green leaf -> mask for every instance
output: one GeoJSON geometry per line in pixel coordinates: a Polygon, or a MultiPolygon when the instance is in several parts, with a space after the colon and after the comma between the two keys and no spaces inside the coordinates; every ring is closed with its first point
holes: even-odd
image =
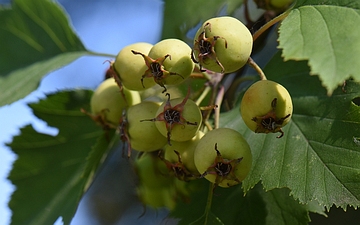
{"type": "Polygon", "coordinates": [[[261,196],[258,191],[263,192],[263,188],[256,189],[249,191],[245,196],[240,184],[230,188],[219,188],[219,190],[215,190],[215,194],[212,208],[213,212],[222,220],[224,224],[237,224],[258,225],[265,224],[265,221],[267,213],[266,208],[266,204],[261,196]]]}
{"type": "Polygon", "coordinates": [[[208,193],[210,183],[204,179],[192,181],[187,184],[187,188],[192,191],[188,202],[179,201],[176,205],[175,209],[170,212],[170,217],[180,219],[179,225],[187,225],[195,222],[202,219],[201,217],[204,215],[208,193]]]}
{"type": "Polygon", "coordinates": [[[310,74],[319,76],[323,84],[327,89],[328,94],[332,94],[333,91],[347,79],[352,77],[360,82],[360,64],[357,62],[360,57],[360,27],[356,25],[360,23],[360,10],[348,7],[359,7],[359,3],[352,1],[328,1],[329,4],[335,3],[338,6],[330,5],[324,5],[323,1],[307,1],[303,1],[302,4],[320,4],[318,5],[305,5],[293,9],[281,24],[279,32],[279,48],[283,49],[283,56],[285,60],[307,60],[311,70],[310,74]]]}
{"type": "Polygon", "coordinates": [[[261,195],[266,203],[266,208],[268,212],[266,219],[266,224],[287,225],[287,224],[292,225],[307,225],[310,221],[309,213],[307,207],[307,206],[300,204],[289,195],[290,191],[285,188],[280,189],[275,189],[271,191],[265,192],[260,192],[261,195]]]}
{"type": "Polygon", "coordinates": [[[206,218],[204,211],[206,205],[208,192],[210,183],[204,179],[198,181],[192,181],[189,186],[194,190],[191,194],[191,199],[189,203],[179,202],[175,209],[169,216],[176,218],[181,218],[179,224],[230,224],[254,225],[269,224],[275,224],[279,225],[286,224],[307,224],[310,220],[308,210],[308,206],[300,204],[289,195],[289,189],[276,189],[265,192],[260,184],[248,191],[245,196],[240,185],[228,188],[217,187],[214,191],[211,210],[206,218]]]}
{"type": "Polygon", "coordinates": [[[67,53],[61,54],[52,58],[48,60],[35,63],[25,68],[19,69],[5,76],[0,76],[0,88],[2,92],[0,96],[0,106],[8,104],[20,99],[24,97],[36,89],[42,77],[46,74],[55,69],[68,64],[80,57],[85,53],[79,52],[75,52],[73,53],[67,53]]]}
{"type": "Polygon", "coordinates": [[[327,217],[327,215],[325,211],[325,208],[322,206],[316,201],[309,201],[311,202],[307,202],[309,203],[305,205],[307,209],[307,211],[314,213],[320,214],[321,215],[325,217],[327,217]]]}
{"type": "Polygon", "coordinates": [[[205,179],[203,179],[189,182],[190,189],[192,190],[189,203],[179,202],[174,210],[170,214],[171,217],[181,219],[178,225],[197,224],[205,224],[205,219],[208,225],[217,224],[241,224],[246,225],[250,224],[257,225],[265,224],[266,213],[264,203],[261,197],[256,190],[249,191],[245,197],[240,185],[228,188],[217,187],[214,191],[211,210],[207,218],[204,216],[205,208],[207,203],[208,193],[211,189],[209,190],[210,183],[205,179]]]}
{"type": "Polygon", "coordinates": [[[253,166],[250,173],[243,183],[244,189],[248,190],[261,180],[266,190],[277,188],[287,187],[291,190],[291,194],[302,203],[306,204],[313,200],[318,201],[323,206],[329,208],[334,204],[346,209],[347,205],[356,207],[360,206],[360,148],[354,141],[354,137],[358,137],[360,133],[360,107],[354,104],[353,99],[360,96],[360,84],[349,80],[343,90],[340,88],[335,91],[331,97],[327,96],[326,91],[321,85],[317,77],[309,76],[309,69],[305,61],[298,62],[294,61],[285,62],[281,59],[280,54],[276,54],[265,69],[268,79],[276,81],[286,87],[292,97],[294,108],[292,119],[284,128],[285,136],[279,139],[275,137],[279,134],[256,134],[247,128],[240,116],[238,108],[222,115],[221,120],[223,126],[232,128],[242,133],[250,145],[253,155],[253,166]]]}
{"type": "Polygon", "coordinates": [[[73,30],[69,25],[69,20],[63,9],[55,2],[48,0],[13,0],[10,8],[0,7],[0,44],[0,60],[1,64],[0,69],[0,88],[3,92],[0,96],[0,105],[7,104],[24,97],[36,88],[42,76],[71,62],[83,55],[88,54],[85,48],[73,30]]]}
{"type": "Polygon", "coordinates": [[[164,18],[162,33],[162,39],[169,38],[178,38],[184,40],[188,40],[186,34],[190,29],[195,27],[198,24],[212,17],[221,15],[221,10],[225,9],[226,15],[230,14],[238,7],[242,4],[243,0],[199,0],[195,1],[191,0],[176,1],[170,0],[165,0],[164,18]]]}
{"type": "Polygon", "coordinates": [[[195,221],[191,222],[190,225],[202,225],[206,224],[217,225],[224,225],[224,223],[217,217],[211,212],[210,212],[206,215],[204,215],[200,217],[200,218],[195,221]]]}
{"type": "Polygon", "coordinates": [[[55,136],[39,133],[30,125],[26,126],[20,130],[21,134],[15,137],[9,145],[14,152],[18,155],[8,179],[17,187],[8,204],[12,211],[12,224],[53,224],[59,217],[63,218],[64,224],[69,224],[76,210],[81,197],[86,190],[93,176],[94,172],[99,165],[110,145],[101,128],[96,125],[88,116],[81,112],[79,108],[88,108],[91,91],[71,91],[54,94],[36,104],[29,104],[36,116],[45,121],[51,126],[58,128],[60,132],[55,136]]]}
{"type": "Polygon", "coordinates": [[[325,5],[340,6],[352,8],[356,9],[360,9],[360,1],[356,0],[297,0],[295,3],[294,8],[307,5],[325,5]]]}

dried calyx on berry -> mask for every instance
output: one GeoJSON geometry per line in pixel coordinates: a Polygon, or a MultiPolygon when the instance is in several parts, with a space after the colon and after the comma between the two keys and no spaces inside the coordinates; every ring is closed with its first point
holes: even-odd
{"type": "Polygon", "coordinates": [[[253,41],[252,35],[246,26],[241,22],[235,18],[226,16],[222,17],[218,17],[207,20],[199,29],[196,34],[194,40],[194,44],[192,52],[192,58],[194,62],[199,64],[201,69],[204,68],[211,71],[222,73],[228,73],[235,72],[246,64],[252,51],[253,41]]]}
{"type": "Polygon", "coordinates": [[[171,145],[171,140],[176,141],[186,141],[192,139],[197,133],[202,122],[202,115],[200,110],[196,103],[189,98],[190,92],[189,90],[185,98],[180,98],[170,99],[170,94],[167,93],[168,100],[163,103],[159,108],[156,114],[157,116],[151,119],[144,119],[140,121],[150,121],[154,122],[160,133],[165,136],[168,140],[168,144],[171,145]]]}
{"type": "Polygon", "coordinates": [[[147,68],[141,78],[141,82],[143,85],[145,81],[151,79],[164,88],[164,94],[167,90],[165,85],[177,85],[183,82],[190,76],[194,69],[194,64],[190,57],[191,49],[186,43],[178,39],[164,39],[153,46],[150,50],[148,54],[139,51],[133,50],[132,51],[133,54],[142,56],[145,62],[147,68]]]}
{"type": "Polygon", "coordinates": [[[250,129],[256,133],[275,133],[280,132],[279,138],[283,137],[284,133],[282,129],[291,119],[293,108],[291,97],[285,87],[273,81],[265,80],[260,80],[250,86],[243,96],[240,108],[241,115],[245,123],[250,129]]]}
{"type": "Polygon", "coordinates": [[[204,175],[206,179],[215,184],[215,186],[228,187],[238,184],[243,181],[250,171],[252,163],[252,155],[248,144],[241,134],[234,130],[229,128],[220,128],[209,131],[204,136],[197,145],[194,154],[194,161],[199,173],[204,175]]]}

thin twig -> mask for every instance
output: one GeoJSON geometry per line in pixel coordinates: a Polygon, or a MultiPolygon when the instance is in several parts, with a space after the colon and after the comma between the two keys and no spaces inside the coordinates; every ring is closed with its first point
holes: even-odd
{"type": "Polygon", "coordinates": [[[210,86],[206,86],[204,90],[196,101],[196,105],[200,106],[201,102],[202,102],[210,91],[211,91],[211,87],[210,86]]]}
{"type": "Polygon", "coordinates": [[[272,26],[278,22],[284,20],[288,15],[290,11],[291,10],[288,10],[278,16],[274,18],[265,24],[258,30],[253,34],[253,41],[254,41],[263,33],[272,26]]]}
{"type": "Polygon", "coordinates": [[[224,86],[221,85],[219,88],[219,90],[216,98],[215,103],[218,107],[215,108],[214,123],[214,129],[220,128],[219,127],[220,111],[220,110],[224,95],[224,86]]]}
{"type": "Polygon", "coordinates": [[[260,77],[261,80],[267,80],[267,79],[264,73],[260,67],[258,65],[250,56],[247,63],[257,72],[260,77]]]}

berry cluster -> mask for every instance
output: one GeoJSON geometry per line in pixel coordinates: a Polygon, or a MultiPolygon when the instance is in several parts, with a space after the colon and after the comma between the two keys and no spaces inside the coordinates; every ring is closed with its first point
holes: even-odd
{"type": "MultiPolygon", "coordinates": [[[[193,99],[189,87],[186,96],[172,98],[171,87],[178,87],[191,77],[208,78],[207,86],[211,86],[216,95],[218,85],[211,82],[215,78],[238,70],[248,63],[252,49],[253,41],[251,33],[240,21],[232,17],[217,17],[204,22],[195,35],[192,49],[183,40],[173,39],[165,39],[153,45],[146,43],[134,43],[123,48],[111,64],[109,71],[110,76],[96,89],[91,100],[92,113],[87,113],[105,129],[116,128],[119,132],[121,139],[127,147],[128,158],[134,149],[139,153],[134,164],[139,177],[138,193],[144,203],[157,207],[173,208],[178,195],[185,199],[188,194],[183,181],[191,181],[195,179],[204,178],[212,182],[214,186],[229,187],[238,184],[243,181],[251,169],[252,157],[250,146],[240,133],[230,128],[220,128],[211,124],[209,109],[214,109],[217,102],[212,98],[208,107],[200,107],[199,99],[193,99]],[[159,95],[147,97],[150,93],[155,93],[159,85],[161,89],[159,95]]],[[[285,88],[272,81],[262,80],[251,86],[245,94],[241,106],[241,114],[247,126],[257,133],[268,133],[281,132],[280,138],[284,133],[281,129],[290,119],[292,111],[291,99],[285,88]]]]}

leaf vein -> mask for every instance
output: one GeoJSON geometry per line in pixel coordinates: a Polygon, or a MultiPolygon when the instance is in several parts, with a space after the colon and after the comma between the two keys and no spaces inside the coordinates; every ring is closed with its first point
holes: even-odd
{"type": "MultiPolygon", "coordinates": [[[[317,148],[314,148],[311,144],[311,142],[323,144],[333,148],[335,147],[315,140],[307,139],[306,136],[298,126],[297,127],[302,135],[307,142],[308,146],[306,149],[308,149],[307,152],[309,152],[309,150],[312,150],[313,154],[318,158],[318,160],[322,162],[323,167],[323,175],[324,179],[322,179],[323,183],[323,187],[325,195],[327,205],[331,202],[332,202],[329,198],[329,193],[328,188],[326,182],[326,173],[333,177],[334,181],[335,180],[346,190],[354,197],[359,200],[354,193],[343,184],[339,179],[332,171],[322,158],[315,150],[317,148]]],[[[311,187],[309,182],[307,178],[306,180],[306,184],[304,190],[303,189],[306,198],[307,194],[307,190],[306,192],[307,187],[311,187]]],[[[307,160],[307,164],[306,169],[308,169],[309,168],[308,163],[309,160],[307,160]]],[[[354,151],[356,150],[347,149],[350,151],[354,151]]],[[[357,150],[356,153],[360,153],[357,150]]],[[[308,158],[310,156],[307,154],[308,158]]],[[[293,124],[296,125],[296,123],[293,124]]]]}
{"type": "Polygon", "coordinates": [[[10,33],[22,40],[37,51],[40,52],[44,52],[45,50],[41,45],[28,35],[15,27],[16,26],[8,25],[7,28],[9,29],[2,29],[6,31],[6,30],[10,33]]]}
{"type": "Polygon", "coordinates": [[[48,34],[51,39],[58,47],[61,51],[66,52],[67,50],[67,48],[65,46],[57,36],[55,32],[52,29],[47,23],[48,22],[44,21],[34,13],[33,12],[30,8],[26,7],[25,4],[18,4],[19,8],[23,10],[23,12],[27,15],[40,27],[48,34]]]}
{"type": "Polygon", "coordinates": [[[360,121],[358,122],[359,121],[354,121],[342,119],[340,119],[329,117],[324,117],[308,114],[301,113],[303,114],[295,113],[297,114],[293,114],[293,118],[296,117],[309,117],[320,120],[328,120],[332,122],[337,121],[335,122],[340,122],[356,125],[360,125],[360,121]]]}
{"type": "MultiPolygon", "coordinates": [[[[327,172],[331,177],[339,183],[341,187],[342,187],[346,190],[354,197],[359,200],[353,192],[349,189],[344,184],[333,172],[329,167],[329,164],[325,162],[321,156],[314,150],[314,153],[322,163],[324,172],[324,177],[326,178],[326,177],[325,173],[327,172]]],[[[324,185],[324,192],[327,194],[325,195],[328,203],[331,202],[329,198],[328,188],[325,181],[326,179],[323,179],[324,185]]],[[[321,143],[322,142],[314,141],[313,142],[321,143]]],[[[322,144],[324,144],[323,142],[322,144]]],[[[310,144],[310,141],[309,142],[310,144]]]]}
{"type": "MultiPolygon", "coordinates": [[[[332,47],[328,49],[331,51],[331,57],[334,62],[327,65],[333,65],[334,76],[336,76],[337,72],[337,60],[336,55],[334,51],[335,47],[333,42],[332,40],[333,38],[331,34],[329,26],[326,19],[319,9],[317,7],[313,7],[315,11],[317,11],[322,18],[325,24],[324,28],[323,30],[327,32],[329,39],[327,41],[330,45],[332,47]]],[[[326,37],[323,37],[324,40],[326,37]]],[[[323,43],[325,43],[325,40],[324,41],[323,43]]]]}

